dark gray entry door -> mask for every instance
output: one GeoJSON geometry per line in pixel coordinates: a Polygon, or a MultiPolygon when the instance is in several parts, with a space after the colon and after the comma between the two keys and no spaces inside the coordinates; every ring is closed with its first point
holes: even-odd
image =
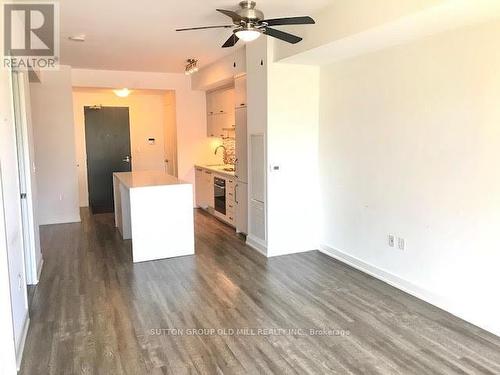
{"type": "Polygon", "coordinates": [[[90,209],[93,214],[113,212],[114,208],[112,172],[124,172],[131,171],[130,131],[129,122],[129,111],[127,107],[89,107],[84,107],[87,162],[87,171],[90,209]]]}

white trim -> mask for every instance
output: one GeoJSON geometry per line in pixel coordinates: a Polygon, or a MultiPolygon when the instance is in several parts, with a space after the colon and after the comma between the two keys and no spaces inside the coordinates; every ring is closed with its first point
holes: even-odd
{"type": "Polygon", "coordinates": [[[261,254],[267,257],[267,248],[265,243],[261,240],[251,235],[247,235],[246,241],[246,245],[247,245],[261,254]]]}
{"type": "Polygon", "coordinates": [[[44,263],[44,259],[42,257],[38,266],[37,273],[37,278],[36,283],[37,285],[40,280],[41,274],[44,263]]]}
{"type": "Polygon", "coordinates": [[[16,349],[16,361],[17,369],[19,372],[20,368],[24,350],[25,343],[27,336],[29,328],[30,323],[30,319],[28,315],[27,314],[23,328],[22,334],[21,337],[21,342],[20,340],[19,345],[16,349]]]}
{"type": "Polygon", "coordinates": [[[445,298],[434,293],[411,282],[382,269],[372,265],[362,260],[347,254],[346,253],[323,244],[319,248],[320,252],[371,276],[426,302],[446,311],[455,316],[479,327],[500,337],[500,331],[496,328],[483,323],[472,317],[470,317],[452,307],[450,303],[445,298]]]}

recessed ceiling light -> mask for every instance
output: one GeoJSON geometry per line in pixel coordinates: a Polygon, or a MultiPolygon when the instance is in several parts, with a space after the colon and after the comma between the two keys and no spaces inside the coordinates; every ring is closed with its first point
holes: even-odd
{"type": "Polygon", "coordinates": [[[78,34],[76,35],[75,35],[68,37],[69,40],[77,42],[84,42],[86,38],[86,35],[84,34],[78,34]]]}
{"type": "Polygon", "coordinates": [[[114,89],[113,92],[119,97],[123,98],[127,97],[130,93],[131,92],[128,88],[124,88],[122,89],[114,89]]]}

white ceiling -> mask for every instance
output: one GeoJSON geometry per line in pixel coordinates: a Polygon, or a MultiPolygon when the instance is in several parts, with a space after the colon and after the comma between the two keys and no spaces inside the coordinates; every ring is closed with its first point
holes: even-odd
{"type": "MultiPolygon", "coordinates": [[[[231,24],[231,19],[215,11],[216,8],[237,10],[238,0],[146,0],[139,1],[109,0],[65,0],[60,2],[61,34],[61,63],[77,68],[165,72],[182,72],[186,58],[197,58],[202,66],[232,52],[233,48],[224,49],[219,48],[229,36],[231,31],[226,29],[180,32],[175,32],[175,28],[198,26],[231,24]],[[85,33],[86,41],[82,43],[69,41],[68,36],[85,33]]],[[[333,0],[257,0],[257,8],[261,9],[267,18],[302,15],[309,15],[329,5],[333,0]]]]}

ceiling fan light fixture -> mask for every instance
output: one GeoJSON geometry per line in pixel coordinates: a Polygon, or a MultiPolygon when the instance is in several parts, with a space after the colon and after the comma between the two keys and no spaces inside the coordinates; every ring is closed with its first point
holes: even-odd
{"type": "Polygon", "coordinates": [[[261,33],[260,30],[252,28],[243,28],[245,29],[240,29],[235,31],[235,35],[240,39],[246,42],[250,42],[255,40],[260,37],[261,33]]]}

